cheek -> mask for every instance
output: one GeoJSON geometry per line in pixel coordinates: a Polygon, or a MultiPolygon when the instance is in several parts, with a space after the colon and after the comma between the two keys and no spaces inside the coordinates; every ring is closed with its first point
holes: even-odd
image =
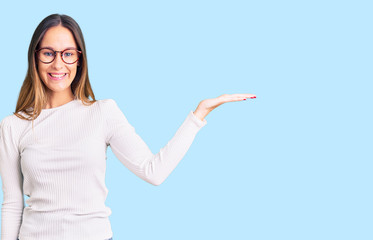
{"type": "Polygon", "coordinates": [[[74,67],[70,67],[69,69],[71,77],[74,78],[77,72],[77,66],[75,65],[74,67]]]}
{"type": "Polygon", "coordinates": [[[45,67],[38,66],[38,72],[39,76],[43,81],[46,77],[47,71],[45,67]]]}

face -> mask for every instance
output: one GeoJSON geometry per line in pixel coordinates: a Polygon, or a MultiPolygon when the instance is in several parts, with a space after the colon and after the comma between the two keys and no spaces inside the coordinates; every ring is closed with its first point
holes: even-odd
{"type": "MultiPolygon", "coordinates": [[[[60,54],[62,53],[57,53],[55,58],[52,63],[47,63],[40,62],[37,58],[38,72],[41,79],[47,87],[47,93],[50,95],[58,94],[59,96],[64,95],[68,96],[73,96],[72,91],[70,86],[76,75],[78,61],[72,64],[67,64],[62,61],[60,54]]],[[[61,26],[57,26],[48,29],[39,45],[39,48],[47,47],[51,48],[55,51],[62,51],[68,48],[77,48],[74,38],[73,34],[66,28],[61,26]]]]}

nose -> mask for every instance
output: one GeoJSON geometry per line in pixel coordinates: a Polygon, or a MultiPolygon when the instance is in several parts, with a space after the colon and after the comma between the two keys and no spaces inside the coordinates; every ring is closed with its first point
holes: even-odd
{"type": "Polygon", "coordinates": [[[54,60],[52,63],[54,68],[56,69],[60,69],[64,66],[64,62],[62,61],[61,54],[62,54],[61,52],[57,52],[54,60]]]}

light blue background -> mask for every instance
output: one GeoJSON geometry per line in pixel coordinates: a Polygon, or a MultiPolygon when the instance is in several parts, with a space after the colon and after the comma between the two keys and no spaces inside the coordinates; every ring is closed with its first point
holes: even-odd
{"type": "Polygon", "coordinates": [[[1,58],[0,118],[10,115],[14,111],[20,87],[26,74],[28,46],[35,28],[43,18],[53,13],[60,13],[72,16],[80,25],[84,34],[88,53],[89,75],[97,99],[114,98],[129,121],[155,154],[170,140],[189,112],[195,109],[200,101],[227,93],[254,93],[258,98],[223,104],[206,117],[207,125],[201,129],[184,158],[165,182],[156,188],[130,173],[108,150],[107,185],[109,192],[106,204],[114,211],[110,217],[115,240],[130,239],[313,239],[373,239],[372,152],[372,10],[372,1],[141,1],[106,1],[98,2],[60,1],[5,1],[0,2],[1,58]]]}

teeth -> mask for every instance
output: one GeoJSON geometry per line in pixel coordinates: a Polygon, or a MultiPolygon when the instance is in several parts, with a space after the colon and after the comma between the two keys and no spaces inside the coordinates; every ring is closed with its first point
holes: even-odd
{"type": "Polygon", "coordinates": [[[53,77],[55,77],[59,78],[64,76],[67,74],[54,75],[56,74],[49,74],[53,77]]]}

